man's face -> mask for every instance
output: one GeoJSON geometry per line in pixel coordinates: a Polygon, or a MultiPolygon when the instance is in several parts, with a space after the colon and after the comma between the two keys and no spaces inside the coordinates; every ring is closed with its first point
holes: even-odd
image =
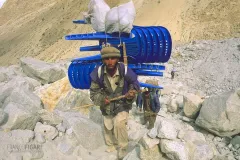
{"type": "Polygon", "coordinates": [[[115,69],[117,62],[118,64],[119,58],[115,57],[111,57],[109,58],[105,58],[104,57],[103,62],[106,66],[108,70],[111,70],[115,69]]]}

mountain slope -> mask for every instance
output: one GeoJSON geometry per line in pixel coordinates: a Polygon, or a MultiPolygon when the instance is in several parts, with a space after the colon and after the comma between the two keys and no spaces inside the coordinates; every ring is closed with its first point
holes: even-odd
{"type": "MultiPolygon", "coordinates": [[[[88,41],[89,42],[69,41],[64,40],[65,35],[73,33],[85,33],[93,31],[89,25],[76,25],[71,22],[75,19],[82,19],[81,11],[87,11],[89,1],[79,0],[39,0],[33,1],[27,0],[23,1],[17,0],[8,0],[0,10],[0,65],[5,65],[16,64],[21,57],[29,56],[50,62],[82,56],[96,54],[87,52],[79,53],[79,47],[84,45],[95,44],[98,42],[88,41]]],[[[218,39],[232,37],[240,37],[239,19],[240,19],[240,0],[200,0],[196,1],[190,0],[133,0],[137,11],[135,22],[136,25],[160,25],[166,27],[170,32],[174,41],[186,42],[199,39],[218,39]]],[[[113,7],[129,0],[106,0],[108,4],[113,7]]]]}

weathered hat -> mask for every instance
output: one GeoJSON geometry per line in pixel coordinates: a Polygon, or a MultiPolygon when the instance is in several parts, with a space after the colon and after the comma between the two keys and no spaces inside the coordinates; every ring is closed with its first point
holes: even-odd
{"type": "Polygon", "coordinates": [[[113,47],[104,47],[103,49],[102,47],[101,54],[102,59],[107,58],[116,57],[120,58],[121,56],[120,52],[117,48],[113,47]]]}

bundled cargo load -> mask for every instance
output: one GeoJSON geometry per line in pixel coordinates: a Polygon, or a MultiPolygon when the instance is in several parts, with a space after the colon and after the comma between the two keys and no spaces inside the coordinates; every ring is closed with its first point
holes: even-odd
{"type": "Polygon", "coordinates": [[[97,32],[104,32],[105,30],[105,18],[107,13],[110,9],[110,8],[107,3],[103,0],[91,0],[88,6],[88,12],[83,12],[83,14],[85,22],[91,24],[92,28],[97,32]]]}
{"type": "Polygon", "coordinates": [[[130,33],[132,29],[134,20],[136,15],[136,13],[134,5],[132,1],[129,2],[113,8],[107,13],[106,17],[105,22],[105,31],[108,33],[121,32],[130,33]]]}

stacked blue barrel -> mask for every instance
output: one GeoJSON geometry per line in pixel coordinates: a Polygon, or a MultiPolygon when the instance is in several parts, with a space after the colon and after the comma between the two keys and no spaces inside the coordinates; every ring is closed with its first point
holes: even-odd
{"type": "MultiPolygon", "coordinates": [[[[121,52],[122,58],[123,56],[123,48],[118,44],[125,43],[128,60],[128,65],[137,75],[150,76],[163,76],[162,70],[165,70],[165,66],[152,63],[164,63],[168,61],[171,55],[172,46],[172,42],[171,37],[169,31],[165,28],[161,26],[150,26],[144,27],[138,26],[134,26],[130,34],[124,33],[117,33],[109,34],[101,32],[82,34],[74,34],[65,36],[66,40],[99,40],[99,45],[92,46],[88,46],[80,47],[80,51],[100,51],[102,48],[102,44],[108,43],[112,46],[117,47],[121,52]]],[[[81,58],[73,59],[69,67],[68,72],[69,80],[71,84],[74,88],[81,89],[89,89],[91,81],[90,74],[96,66],[102,64],[101,55],[97,53],[97,55],[86,57],[81,58]]],[[[140,86],[144,87],[149,86],[149,84],[140,83],[140,86]]],[[[84,23],[82,20],[78,20],[73,23],[84,23]]],[[[151,86],[154,88],[163,88],[160,86],[151,86]]],[[[123,61],[123,57],[121,60],[119,61],[123,61]]]]}

